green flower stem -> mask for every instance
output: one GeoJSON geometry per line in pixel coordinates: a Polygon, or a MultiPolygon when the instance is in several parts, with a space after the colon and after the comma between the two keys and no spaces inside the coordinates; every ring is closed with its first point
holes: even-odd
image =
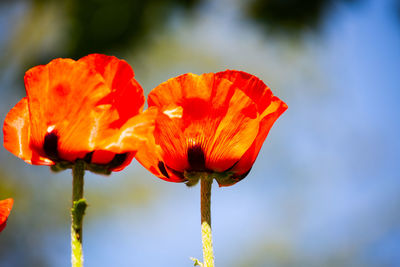
{"type": "Polygon", "coordinates": [[[201,182],[201,222],[202,232],[203,254],[203,267],[214,267],[214,260],[212,240],[211,221],[211,190],[213,179],[211,175],[205,172],[200,178],[201,182]]]}
{"type": "Polygon", "coordinates": [[[84,185],[84,181],[85,163],[78,159],[72,168],[73,179],[72,200],[71,217],[72,221],[71,228],[71,259],[72,267],[83,267],[82,238],[82,228],[83,218],[87,204],[83,196],[84,191],[83,189],[84,185]]]}

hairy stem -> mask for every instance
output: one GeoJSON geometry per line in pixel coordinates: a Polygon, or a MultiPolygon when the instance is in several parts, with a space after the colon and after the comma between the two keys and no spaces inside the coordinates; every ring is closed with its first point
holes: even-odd
{"type": "Polygon", "coordinates": [[[214,267],[214,260],[212,240],[211,221],[211,190],[213,179],[210,175],[205,173],[201,178],[201,222],[202,232],[203,254],[203,267],[214,267]]]}
{"type": "Polygon", "coordinates": [[[82,238],[82,230],[83,218],[87,204],[83,197],[84,189],[84,181],[85,163],[78,159],[72,168],[73,179],[72,200],[71,217],[72,221],[71,226],[71,259],[72,267],[82,267],[83,265],[82,238]]]}

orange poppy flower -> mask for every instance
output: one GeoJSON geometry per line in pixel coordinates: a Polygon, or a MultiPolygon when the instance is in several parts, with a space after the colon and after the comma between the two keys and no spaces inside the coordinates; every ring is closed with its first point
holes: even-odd
{"type": "Polygon", "coordinates": [[[6,227],[7,219],[11,211],[13,204],[13,200],[12,198],[8,198],[10,199],[0,200],[0,233],[6,227]]]}
{"type": "Polygon", "coordinates": [[[189,73],[168,80],[152,90],[148,98],[149,108],[158,110],[155,122],[154,134],[148,141],[146,145],[147,149],[140,150],[135,157],[140,163],[158,177],[167,181],[178,182],[188,181],[191,172],[212,172],[220,186],[229,186],[243,179],[249,172],[271,127],[281,114],[287,109],[287,105],[273,94],[267,85],[255,76],[241,71],[228,70],[223,72],[198,75],[189,73]]]}
{"type": "Polygon", "coordinates": [[[143,135],[149,128],[147,127],[149,112],[138,115],[143,109],[144,101],[143,90],[139,84],[134,78],[134,72],[128,63],[115,57],[96,54],[92,54],[77,60],[57,58],[46,65],[37,66],[27,71],[24,78],[27,96],[22,99],[7,115],[3,127],[5,148],[28,163],[36,165],[53,165],[57,163],[73,163],[78,159],[83,159],[91,166],[101,166],[110,171],[117,171],[121,170],[130,163],[138,148],[143,135]]]}

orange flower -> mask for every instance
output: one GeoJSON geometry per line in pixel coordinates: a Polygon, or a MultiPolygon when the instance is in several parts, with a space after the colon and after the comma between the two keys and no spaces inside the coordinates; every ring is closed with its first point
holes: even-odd
{"type": "Polygon", "coordinates": [[[269,88],[258,78],[250,74],[239,71],[228,70],[223,72],[198,75],[189,73],[170,79],[156,87],[149,95],[148,99],[149,109],[158,109],[153,137],[146,144],[147,149],[140,150],[136,157],[140,163],[158,177],[167,181],[181,182],[190,180],[191,173],[202,172],[214,173],[215,178],[220,186],[229,186],[243,179],[249,172],[271,127],[281,114],[287,109],[287,105],[273,94],[269,88]]]}
{"type": "Polygon", "coordinates": [[[0,233],[6,227],[7,219],[11,211],[13,204],[13,199],[11,198],[3,200],[0,201],[0,233]]]}
{"type": "Polygon", "coordinates": [[[91,166],[100,166],[109,171],[117,171],[121,170],[130,163],[137,150],[143,135],[149,128],[144,125],[151,122],[147,119],[149,112],[139,115],[142,110],[144,103],[143,89],[134,78],[134,72],[128,63],[115,57],[96,54],[91,54],[76,61],[69,59],[56,59],[45,65],[37,66],[27,71],[24,78],[27,95],[8,113],[3,126],[4,138],[4,146],[12,153],[30,164],[39,165],[53,165],[57,163],[73,163],[78,159],[84,159],[91,166]]]}

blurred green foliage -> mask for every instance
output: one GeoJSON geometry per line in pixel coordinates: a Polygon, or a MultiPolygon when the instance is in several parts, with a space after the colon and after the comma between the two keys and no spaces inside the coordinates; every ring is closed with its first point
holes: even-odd
{"type": "MultiPolygon", "coordinates": [[[[1,57],[2,65],[11,60],[21,62],[21,73],[31,66],[46,63],[53,58],[60,57],[78,58],[91,53],[103,53],[121,56],[127,51],[131,52],[146,44],[150,35],[156,35],[164,29],[169,19],[175,15],[178,10],[187,17],[194,16],[197,7],[207,3],[207,0],[149,0],[145,1],[137,0],[67,0],[63,1],[51,0],[26,0],[21,2],[29,4],[24,17],[13,30],[12,37],[6,45],[6,51],[1,57]]],[[[295,0],[255,0],[242,2],[247,18],[265,26],[269,33],[296,35],[310,29],[316,29],[323,21],[323,17],[334,3],[343,2],[353,2],[357,0],[311,0],[307,1],[295,0]]],[[[12,1],[5,1],[3,5],[16,4],[12,1]]]]}
{"type": "Polygon", "coordinates": [[[150,0],[146,1],[138,0],[129,1],[123,0],[89,0],[85,1],[71,0],[68,4],[67,9],[69,29],[69,35],[67,47],[68,54],[72,57],[78,58],[93,52],[108,53],[112,51],[122,51],[128,48],[131,49],[145,40],[147,35],[152,32],[157,32],[175,8],[182,8],[186,11],[190,11],[199,0],[150,0]]]}
{"type": "Polygon", "coordinates": [[[324,16],[332,5],[341,2],[354,2],[357,0],[309,0],[305,1],[301,0],[256,0],[249,2],[248,11],[249,16],[266,27],[273,32],[278,33],[298,33],[304,30],[317,29],[318,27],[323,21],[324,16]]]}

